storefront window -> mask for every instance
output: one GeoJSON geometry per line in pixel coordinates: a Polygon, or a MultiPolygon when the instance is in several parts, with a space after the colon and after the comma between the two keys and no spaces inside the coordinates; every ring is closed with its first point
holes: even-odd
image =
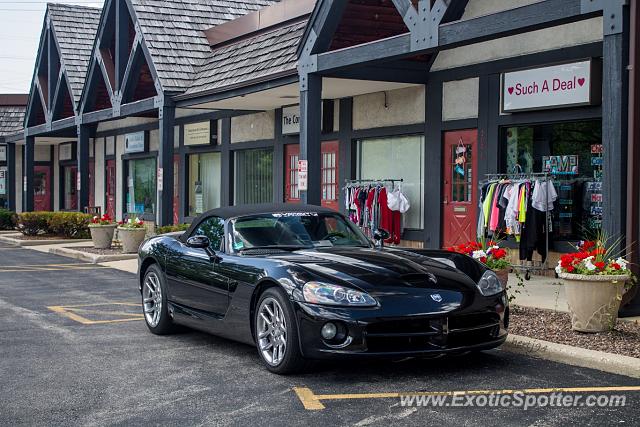
{"type": "Polygon", "coordinates": [[[553,227],[551,236],[556,240],[570,240],[579,239],[590,233],[600,229],[602,218],[602,147],[601,120],[560,123],[531,126],[511,127],[504,129],[507,171],[528,173],[537,172],[550,172],[558,197],[553,209],[553,227]]]}
{"type": "Polygon", "coordinates": [[[402,185],[402,191],[409,200],[411,207],[404,216],[404,228],[413,229],[420,229],[424,228],[423,212],[424,152],[424,136],[404,136],[379,139],[370,139],[358,141],[358,175],[360,179],[403,179],[402,185]]]}
{"type": "Polygon", "coordinates": [[[153,215],[156,210],[156,158],[146,158],[148,159],[128,160],[128,169],[126,203],[128,213],[140,215],[147,214],[153,215]]]}
{"type": "Polygon", "coordinates": [[[208,153],[206,154],[194,154],[189,156],[189,216],[196,216],[208,210],[221,207],[221,153],[208,153]]]}
{"type": "Polygon", "coordinates": [[[0,167],[0,208],[4,209],[8,208],[7,191],[7,167],[2,166],[4,167],[0,167]]]}
{"type": "Polygon", "coordinates": [[[65,166],[63,169],[63,175],[64,193],[63,208],[64,210],[73,211],[78,210],[77,183],[77,166],[65,166]]]}
{"type": "Polygon", "coordinates": [[[235,152],[235,204],[239,205],[245,204],[268,203],[273,201],[273,150],[269,149],[259,149],[255,150],[244,150],[235,152]]]}

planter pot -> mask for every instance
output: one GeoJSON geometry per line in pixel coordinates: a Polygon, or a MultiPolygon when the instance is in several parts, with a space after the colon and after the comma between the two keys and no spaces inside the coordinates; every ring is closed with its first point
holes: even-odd
{"type": "Polygon", "coordinates": [[[144,240],[146,235],[146,228],[139,228],[135,229],[118,227],[118,237],[122,244],[123,253],[137,253],[140,245],[144,240]]]}
{"type": "Polygon", "coordinates": [[[494,272],[497,276],[502,286],[503,290],[507,289],[507,285],[509,276],[509,269],[503,269],[499,270],[494,270],[494,272]]]}
{"type": "Polygon", "coordinates": [[[112,242],[114,234],[117,224],[110,225],[90,225],[89,227],[94,248],[99,249],[106,249],[111,247],[112,242]]]}
{"type": "Polygon", "coordinates": [[[570,311],[573,330],[584,332],[599,332],[611,330],[616,322],[625,284],[631,277],[620,275],[582,275],[566,273],[559,273],[558,276],[563,280],[565,287],[565,292],[570,311]]]}

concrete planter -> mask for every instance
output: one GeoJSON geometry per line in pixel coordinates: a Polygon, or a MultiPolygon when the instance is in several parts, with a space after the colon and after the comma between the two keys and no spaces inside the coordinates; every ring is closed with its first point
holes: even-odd
{"type": "Polygon", "coordinates": [[[616,322],[625,284],[631,277],[624,275],[584,275],[565,273],[559,273],[558,276],[563,280],[565,287],[565,293],[571,316],[572,329],[581,332],[599,332],[611,330],[616,322]]]}
{"type": "Polygon", "coordinates": [[[507,289],[508,280],[509,276],[509,269],[503,269],[499,270],[494,270],[494,272],[497,276],[502,286],[503,290],[507,289]]]}
{"type": "Polygon", "coordinates": [[[112,242],[114,234],[117,224],[105,225],[95,225],[91,224],[89,227],[94,248],[99,249],[106,249],[111,247],[112,242]]]}
{"type": "Polygon", "coordinates": [[[122,244],[123,253],[137,253],[140,245],[144,240],[146,235],[146,228],[128,228],[118,227],[118,237],[122,244]]]}

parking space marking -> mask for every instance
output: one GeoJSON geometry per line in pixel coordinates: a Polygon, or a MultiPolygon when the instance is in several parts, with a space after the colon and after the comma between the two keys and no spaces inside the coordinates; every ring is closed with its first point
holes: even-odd
{"type": "Polygon", "coordinates": [[[438,391],[402,392],[365,393],[345,394],[315,394],[309,387],[293,387],[294,391],[306,410],[324,410],[325,406],[322,401],[336,400],[379,399],[398,399],[404,396],[454,396],[477,395],[500,394],[512,394],[516,393],[531,394],[572,393],[596,393],[609,392],[640,391],[640,386],[606,386],[602,387],[567,387],[545,388],[517,389],[487,390],[438,391]]]}
{"type": "Polygon", "coordinates": [[[111,307],[115,306],[126,307],[139,307],[140,304],[132,303],[111,302],[113,303],[104,303],[58,306],[47,306],[48,309],[69,319],[84,325],[108,324],[144,320],[144,315],[140,313],[130,313],[122,311],[116,311],[100,310],[99,307],[111,307]],[[120,316],[120,318],[103,320],[92,320],[86,317],[91,315],[108,316],[120,316]]]}

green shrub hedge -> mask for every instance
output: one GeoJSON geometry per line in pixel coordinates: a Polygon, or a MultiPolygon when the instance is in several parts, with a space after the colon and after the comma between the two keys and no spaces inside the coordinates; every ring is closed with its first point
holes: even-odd
{"type": "Polygon", "coordinates": [[[159,234],[164,234],[176,232],[186,231],[190,226],[190,224],[179,224],[177,225],[173,225],[157,227],[156,229],[156,233],[159,234]]]}
{"type": "Polygon", "coordinates": [[[93,215],[74,212],[26,212],[18,215],[17,225],[19,230],[25,235],[29,236],[44,235],[50,235],[73,239],[81,239],[90,237],[90,232],[88,227],[93,215]]]}
{"type": "Polygon", "coordinates": [[[0,209],[0,230],[11,230],[15,229],[17,221],[17,217],[15,213],[11,211],[4,209],[0,209]]]}

